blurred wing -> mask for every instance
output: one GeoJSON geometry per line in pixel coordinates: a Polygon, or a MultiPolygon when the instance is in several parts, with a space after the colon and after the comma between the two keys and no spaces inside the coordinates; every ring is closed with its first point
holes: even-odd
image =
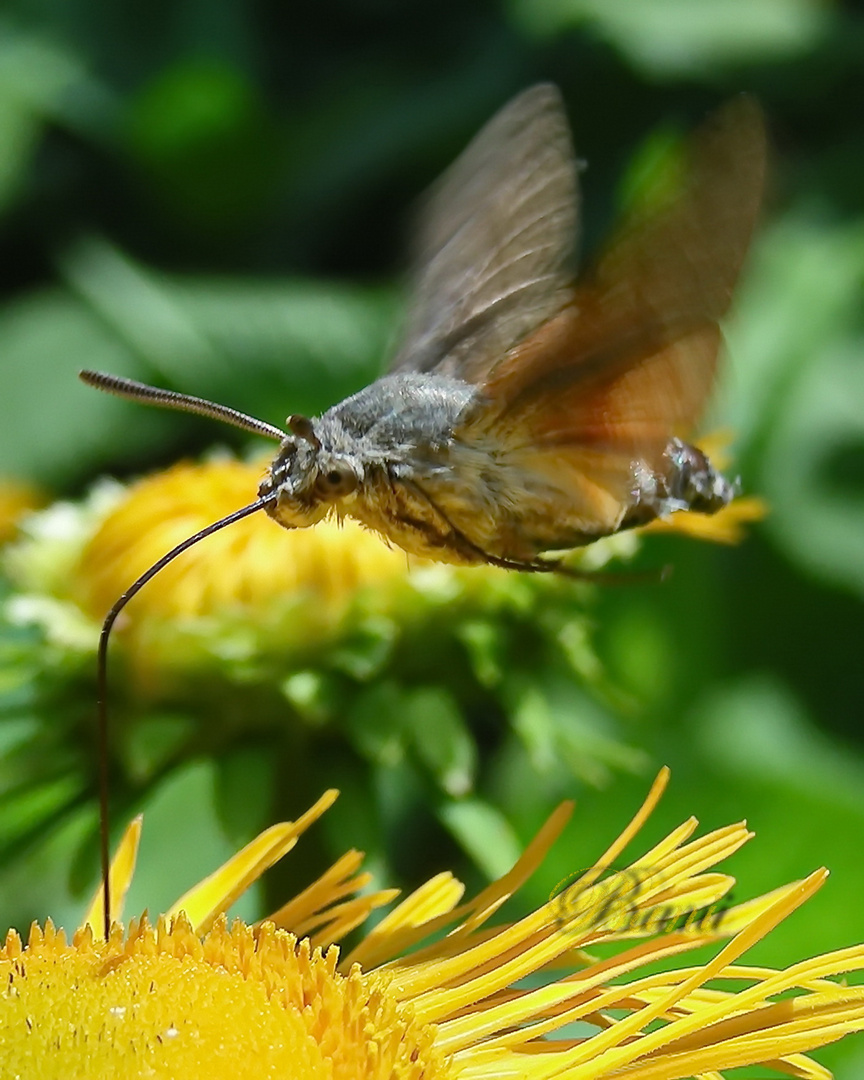
{"type": "Polygon", "coordinates": [[[418,226],[413,295],[401,346],[389,370],[431,372],[459,377],[469,382],[481,382],[493,364],[560,310],[571,297],[578,218],[577,170],[568,126],[559,92],[553,85],[537,85],[515,98],[490,121],[428,195],[418,226]]]}
{"type": "Polygon", "coordinates": [[[757,219],[763,188],[766,152],[763,118],[755,102],[741,97],[720,111],[694,136],[680,182],[670,196],[630,218],[574,295],[569,305],[508,354],[482,386],[492,403],[484,421],[505,426],[512,446],[559,475],[566,458],[575,477],[581,473],[609,496],[609,506],[626,501],[633,484],[633,462],[657,469],[669,439],[693,429],[712,384],[720,340],[718,320],[725,314],[757,219]]]}

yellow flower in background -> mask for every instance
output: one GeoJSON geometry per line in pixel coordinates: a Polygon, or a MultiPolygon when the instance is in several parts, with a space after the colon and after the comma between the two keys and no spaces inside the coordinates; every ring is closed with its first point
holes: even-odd
{"type": "MultiPolygon", "coordinates": [[[[682,1076],[721,1080],[726,1071],[756,1063],[771,1073],[825,1080],[830,1075],[804,1053],[864,1027],[864,990],[829,981],[832,976],[864,969],[864,946],[840,950],[777,971],[738,963],[743,953],[819,889],[826,871],[725,911],[721,919],[692,921],[691,913],[723,900],[734,880],[712,868],[752,837],[742,823],[692,839],[697,823],[690,818],[623,872],[612,869],[654,808],[668,779],[664,769],[638,813],[595,865],[539,909],[514,922],[495,922],[496,912],[534,872],[570,815],[569,803],[558,808],[510,872],[467,901],[453,875],[440,873],[401,902],[345,956],[336,944],[393,893],[357,894],[369,884],[358,852],[349,853],[262,924],[228,926],[224,913],[237,896],[286,852],[336,797],[331,791],[297,822],[274,826],[184,897],[153,927],[144,919],[133,921],[127,933],[116,923],[107,942],[98,937],[100,896],[70,943],[50,925],[33,928],[26,946],[12,930],[0,955],[0,1074],[46,1080],[99,1076],[242,1080],[265,1076],[338,1080],[479,1080],[514,1076],[526,1080],[673,1080],[682,1076]],[[718,951],[707,963],[658,971],[652,967],[713,942],[718,951]],[[628,873],[640,884],[625,895],[609,885],[628,873]],[[617,949],[598,960],[588,950],[606,944],[617,949]]],[[[117,906],[132,873],[138,823],[125,837],[112,869],[112,900],[117,906]]]]}
{"type": "Polygon", "coordinates": [[[696,539],[726,544],[738,544],[745,538],[747,526],[764,519],[768,511],[766,503],[760,497],[750,496],[737,498],[714,515],[706,515],[686,512],[673,514],[668,517],[656,519],[640,530],[646,533],[677,533],[696,539]]]}
{"type": "MultiPolygon", "coordinates": [[[[166,569],[130,604],[130,619],[200,617],[232,607],[264,609],[286,596],[304,594],[323,607],[330,618],[338,618],[356,592],[403,582],[411,568],[429,568],[432,564],[393,548],[351,520],[326,519],[311,529],[281,530],[262,512],[239,522],[190,549],[166,569]]],[[[183,463],[133,484],[85,545],[77,570],[80,603],[97,619],[102,616],[133,580],[179,542],[250,501],[264,472],[264,464],[225,459],[198,464],[183,463]]],[[[718,514],[675,513],[657,526],[724,543],[741,538],[743,523],[759,519],[764,513],[760,499],[739,499],[718,514]]],[[[613,537],[592,546],[591,565],[602,565],[616,554],[629,554],[633,543],[626,537],[613,537]]],[[[491,567],[471,568],[473,573],[500,573],[491,567]]],[[[460,574],[448,566],[444,572],[460,574]]]]}
{"type": "MultiPolygon", "coordinates": [[[[195,545],[159,574],[131,603],[123,619],[128,633],[148,621],[199,620],[227,612],[284,613],[286,600],[310,602],[303,614],[310,616],[313,633],[336,625],[358,593],[393,595],[418,570],[439,589],[470,587],[470,581],[502,575],[493,567],[462,569],[429,563],[390,547],[354,522],[328,519],[311,528],[286,531],[275,525],[262,511],[195,545]]],[[[224,458],[198,464],[182,463],[174,466],[95,500],[100,511],[81,511],[90,525],[76,533],[74,560],[67,555],[62,578],[66,594],[89,618],[99,622],[115,601],[141,573],[182,540],[251,500],[263,473],[263,463],[224,458]]],[[[675,531],[722,542],[740,540],[743,523],[759,519],[765,512],[759,499],[739,499],[713,517],[679,512],[646,528],[675,531]]],[[[623,534],[602,540],[573,556],[578,564],[594,570],[618,555],[628,556],[634,551],[634,536],[623,534]]],[[[13,576],[34,587],[25,545],[16,574],[16,558],[12,559],[13,576]]],[[[40,543],[38,530],[30,544],[40,543]]]]}
{"type": "Polygon", "coordinates": [[[43,506],[46,500],[43,494],[34,486],[10,479],[0,479],[0,543],[4,543],[16,536],[19,523],[26,514],[43,506]]]}
{"type": "MultiPolygon", "coordinates": [[[[214,677],[238,687],[266,686],[307,712],[310,682],[303,673],[312,672],[315,715],[336,715],[325,703],[340,691],[328,673],[335,668],[363,682],[419,648],[432,657],[454,648],[470,655],[473,675],[485,688],[499,682],[516,666],[541,635],[550,653],[563,648],[574,674],[594,680],[599,670],[586,629],[576,624],[587,616],[588,597],[553,575],[520,575],[493,567],[462,567],[426,562],[389,546],[353,521],[326,520],[309,529],[283,530],[262,512],[237,522],[184,551],[134,597],[116,624],[112,640],[137,700],[194,699],[214,677]],[[525,647],[514,644],[517,632],[525,635],[525,647]]],[[[138,576],[184,539],[250,501],[265,465],[225,457],[196,464],[183,463],[127,486],[105,481],[82,503],[57,503],[28,519],[21,541],[4,548],[3,564],[13,587],[3,610],[11,623],[40,626],[47,651],[37,661],[53,671],[82,662],[95,651],[101,619],[138,576]]],[[[738,500],[714,517],[678,512],[663,527],[729,542],[753,514],[752,500],[738,500]]],[[[639,547],[638,530],[608,537],[566,556],[569,563],[590,575],[616,558],[629,559],[639,547]]],[[[465,686],[453,666],[453,685],[465,686]]]]}
{"type": "MultiPolygon", "coordinates": [[[[163,571],[130,605],[130,621],[156,616],[162,618],[202,617],[230,607],[267,608],[280,598],[303,592],[335,616],[358,589],[375,588],[405,576],[407,558],[352,522],[324,521],[313,529],[287,531],[278,527],[262,512],[236,523],[190,549],[163,571]]],[[[263,472],[261,465],[226,459],[197,464],[183,463],[133,484],[87,542],[78,565],[80,599],[93,618],[101,618],[117,598],[141,573],[182,540],[252,500],[263,472]]]]}
{"type": "MultiPolygon", "coordinates": [[[[162,686],[166,672],[261,656],[306,657],[335,641],[360,619],[398,619],[403,626],[429,597],[433,605],[505,574],[495,568],[482,568],[474,579],[455,568],[434,565],[390,547],[354,521],[323,520],[313,528],[285,531],[260,512],[194,545],[156,576],[130,603],[118,628],[140,690],[162,686]]],[[[73,573],[72,600],[96,628],[119,595],[145,570],[179,542],[251,500],[263,473],[263,463],[224,458],[199,464],[182,463],[129,486],[82,546],[73,573]]]]}
{"type": "MultiPolygon", "coordinates": [[[[282,657],[306,654],[340,633],[347,615],[356,610],[363,617],[383,610],[390,617],[407,602],[433,592],[437,598],[458,590],[452,571],[412,558],[410,563],[421,575],[409,576],[409,558],[353,522],[324,521],[313,529],[285,531],[261,512],[201,541],[168,566],[132,600],[116,628],[115,640],[127,642],[126,654],[139,689],[162,685],[156,674],[270,654],[282,657]]],[[[141,573],[182,540],[249,501],[261,478],[263,465],[224,457],[199,464],[182,463],[126,487],[105,482],[82,504],[58,503],[31,521],[25,538],[6,552],[5,567],[16,588],[6,609],[14,622],[39,624],[52,644],[92,653],[100,625],[110,607],[141,573]]],[[[501,571],[483,570],[486,579],[501,571]]]]}

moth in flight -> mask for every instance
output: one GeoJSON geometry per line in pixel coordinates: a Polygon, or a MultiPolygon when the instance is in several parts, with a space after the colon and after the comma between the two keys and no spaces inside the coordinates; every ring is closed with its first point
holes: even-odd
{"type": "Polygon", "coordinates": [[[98,652],[100,777],[105,936],[111,924],[108,845],[107,650],[111,629],[124,606],[164,566],[205,536],[261,509],[286,529],[312,526],[329,513],[352,517],[410,553],[450,563],[495,565],[525,572],[568,570],[548,556],[680,510],[711,514],[728,504],[736,488],[688,441],[712,385],[720,342],[719,321],[727,311],[758,214],[766,162],[762,116],[753,101],[741,97],[718,112],[692,137],[678,182],[665,197],[632,214],[593,265],[576,275],[579,228],[578,166],[558,89],[540,84],[517,96],[490,121],[433,189],[417,222],[414,282],[404,335],[387,375],[315,418],[289,415],[285,431],[225,406],[98,372],[80,373],[87,384],[146,403],[203,414],[281,443],[255,501],[184,540],[141,575],[114,604],[103,623],[98,652]]]}
{"type": "Polygon", "coordinates": [[[558,568],[546,554],[565,551],[679,510],[711,514],[727,505],[736,490],[687,439],[712,386],[721,338],[720,329],[757,219],[765,169],[765,138],[760,110],[750,98],[737,98],[708,120],[691,138],[678,182],[666,196],[631,214],[593,265],[576,275],[579,222],[578,168],[560,93],[544,83],[519,94],[486,125],[428,196],[418,221],[413,289],[401,345],[386,375],[317,417],[288,416],[286,432],[223,406],[99,373],[81,372],[85,382],[125,397],[207,415],[280,440],[279,450],[248,513],[261,508],[286,529],[311,526],[330,513],[354,518],[411,554],[455,564],[492,564],[526,572],[558,568]]]}

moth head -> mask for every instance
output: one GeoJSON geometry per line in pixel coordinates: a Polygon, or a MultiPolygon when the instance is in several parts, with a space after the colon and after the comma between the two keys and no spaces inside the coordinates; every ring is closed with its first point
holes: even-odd
{"type": "Polygon", "coordinates": [[[267,475],[259,488],[259,497],[266,497],[275,493],[276,499],[266,507],[267,513],[280,524],[288,528],[307,527],[322,519],[331,508],[353,495],[361,481],[359,464],[347,454],[335,451],[322,441],[314,420],[293,414],[286,421],[291,434],[284,439],[267,475]]]}

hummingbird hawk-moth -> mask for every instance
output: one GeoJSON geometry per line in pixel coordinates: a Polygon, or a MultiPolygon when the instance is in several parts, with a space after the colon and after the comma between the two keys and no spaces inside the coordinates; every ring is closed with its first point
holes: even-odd
{"type": "Polygon", "coordinates": [[[168,562],[209,534],[261,509],[286,528],[310,527],[329,513],[352,517],[410,553],[451,563],[495,565],[521,571],[567,571],[549,553],[565,551],[678,510],[714,514],[733,498],[735,489],[686,438],[693,429],[711,387],[720,343],[719,321],[727,310],[758,214],[764,175],[765,143],[761,114],[754,102],[742,97],[718,112],[693,137],[675,189],[630,215],[600,257],[580,275],[576,271],[579,224],[578,167],[560,94],[554,86],[538,85],[517,96],[486,125],[428,196],[418,223],[413,291],[401,345],[386,375],[316,418],[288,416],[288,432],[219,404],[93,371],[80,373],[86,383],[135,400],[210,416],[281,443],[254,502],[184,540],[141,575],[116,602],[104,621],[98,651],[100,774],[105,935],[110,930],[106,681],[109,634],[123,606],[168,562]]]}
{"type": "Polygon", "coordinates": [[[593,266],[576,276],[579,223],[578,167],[560,94],[552,85],[538,85],[517,96],[488,123],[434,188],[419,217],[413,291],[401,344],[386,375],[316,418],[289,416],[286,432],[227,408],[100,373],[81,372],[86,382],[124,396],[212,416],[281,441],[256,503],[284,528],[310,527],[329,513],[352,517],[414,555],[461,564],[489,563],[527,572],[556,568],[543,554],[564,551],[681,509],[711,514],[728,504],[736,490],[686,438],[698,418],[712,384],[721,337],[718,322],[727,310],[759,211],[766,146],[760,110],[744,96],[719,111],[691,139],[682,175],[673,193],[630,216],[593,266]]]}

